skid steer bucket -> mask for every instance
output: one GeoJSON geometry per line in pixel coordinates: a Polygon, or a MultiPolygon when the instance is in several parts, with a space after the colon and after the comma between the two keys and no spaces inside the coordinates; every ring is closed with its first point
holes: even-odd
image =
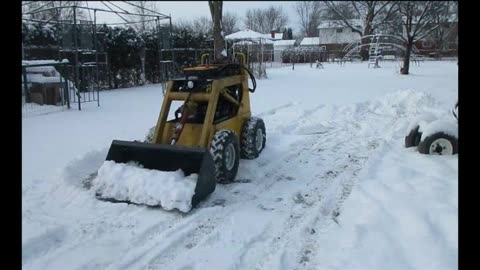
{"type": "MultiPolygon", "coordinates": [[[[107,161],[113,161],[116,163],[126,163],[132,161],[141,164],[144,168],[162,171],[175,171],[179,169],[183,170],[186,176],[194,173],[198,174],[197,182],[195,188],[192,200],[192,208],[214,191],[216,183],[214,173],[214,164],[211,156],[207,148],[195,147],[189,147],[126,141],[114,140],[112,143],[106,158],[107,161]]],[[[101,198],[111,201],[119,201],[114,198],[101,198]]]]}

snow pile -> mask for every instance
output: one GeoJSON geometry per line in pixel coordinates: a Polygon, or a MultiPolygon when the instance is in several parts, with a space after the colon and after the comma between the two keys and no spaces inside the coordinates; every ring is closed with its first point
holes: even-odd
{"type": "Polygon", "coordinates": [[[135,203],[156,206],[160,205],[167,210],[178,209],[183,212],[188,212],[191,208],[191,201],[194,193],[198,175],[192,174],[186,177],[182,171],[167,172],[142,168],[134,163],[122,164],[111,161],[105,161],[98,171],[98,176],[93,180],[92,185],[93,189],[104,198],[113,198],[120,201],[129,201],[135,203]]]}
{"type": "Polygon", "coordinates": [[[453,137],[458,138],[458,125],[455,121],[447,119],[438,119],[426,125],[420,125],[419,131],[422,132],[421,140],[423,141],[427,137],[439,132],[442,132],[453,137]]]}
{"type": "Polygon", "coordinates": [[[402,117],[410,115],[414,115],[422,113],[432,112],[432,108],[438,107],[438,105],[434,98],[427,93],[421,91],[409,90],[403,90],[390,93],[382,97],[375,99],[369,103],[369,109],[373,112],[380,114],[392,115],[402,117]]]}
{"type": "Polygon", "coordinates": [[[358,177],[359,181],[343,206],[343,210],[337,220],[337,224],[332,222],[326,232],[316,239],[319,249],[316,261],[327,269],[457,269],[458,261],[458,158],[454,156],[440,156],[422,155],[401,146],[401,139],[386,144],[378,149],[377,153],[367,162],[358,177]]]}
{"type": "Polygon", "coordinates": [[[434,114],[430,113],[426,113],[415,117],[410,123],[406,131],[404,132],[407,134],[412,130],[418,126],[424,126],[438,118],[434,114]]]}

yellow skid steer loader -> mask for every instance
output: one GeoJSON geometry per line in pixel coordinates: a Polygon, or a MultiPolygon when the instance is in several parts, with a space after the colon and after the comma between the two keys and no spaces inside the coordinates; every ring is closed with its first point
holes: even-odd
{"type": "MultiPolygon", "coordinates": [[[[185,175],[198,174],[194,194],[190,201],[193,208],[215,190],[216,183],[232,182],[237,174],[240,158],[253,159],[259,156],[265,146],[266,140],[265,126],[262,119],[251,116],[250,103],[250,93],[254,93],[256,86],[255,78],[247,68],[245,55],[237,53],[232,63],[224,64],[208,64],[205,60],[208,55],[202,55],[200,66],[187,68],[183,70],[185,77],[175,79],[168,82],[159,116],[152,138],[150,142],[124,141],[114,140],[111,145],[106,160],[121,163],[135,162],[143,168],[169,172],[181,169],[185,175]],[[183,101],[183,105],[175,111],[175,118],[167,120],[173,101],[183,101]],[[248,80],[249,76],[252,81],[253,89],[249,89],[248,80]]],[[[97,197],[111,201],[119,201],[130,202],[127,200],[120,200],[97,193],[97,197]]]]}

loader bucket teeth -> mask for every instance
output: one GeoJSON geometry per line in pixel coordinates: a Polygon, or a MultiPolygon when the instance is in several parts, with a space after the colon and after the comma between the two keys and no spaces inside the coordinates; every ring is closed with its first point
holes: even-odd
{"type": "MultiPolygon", "coordinates": [[[[147,169],[153,169],[161,171],[174,171],[181,169],[187,175],[194,173],[198,174],[197,183],[195,189],[195,193],[192,199],[192,208],[214,191],[216,182],[214,172],[215,171],[213,160],[207,148],[195,147],[187,147],[170,145],[152,144],[148,143],[114,140],[112,143],[106,158],[107,161],[113,161],[117,163],[125,163],[133,161],[138,163],[147,169]]],[[[114,198],[103,198],[107,200],[114,200],[114,198]]]]}

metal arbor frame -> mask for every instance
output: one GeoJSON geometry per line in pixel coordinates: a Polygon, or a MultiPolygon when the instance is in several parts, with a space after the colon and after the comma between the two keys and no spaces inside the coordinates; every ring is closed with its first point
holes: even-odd
{"type": "MultiPolygon", "coordinates": [[[[345,61],[353,54],[357,53],[362,47],[367,47],[369,48],[375,45],[373,41],[377,37],[377,42],[379,46],[391,46],[403,51],[407,51],[405,45],[403,45],[404,41],[400,38],[396,36],[387,34],[374,34],[370,35],[363,36],[351,42],[343,48],[342,52],[345,53],[342,60],[345,61]],[[363,39],[369,40],[370,42],[362,44],[363,39]]],[[[414,54],[419,53],[418,49],[414,45],[412,48],[414,54]]]]}
{"type": "MultiPolygon", "coordinates": [[[[64,29],[66,29],[73,39],[73,45],[69,48],[65,48],[63,39],[58,41],[59,49],[59,61],[68,54],[73,54],[73,60],[70,69],[73,74],[74,84],[80,90],[74,90],[73,98],[72,102],[78,103],[79,110],[81,110],[81,103],[88,102],[97,101],[97,106],[100,106],[99,97],[98,81],[99,77],[99,65],[108,70],[108,64],[106,52],[102,51],[98,46],[97,19],[97,12],[114,13],[124,21],[124,23],[103,23],[100,25],[130,25],[138,23],[154,22],[157,35],[159,63],[159,67],[161,67],[162,55],[161,49],[167,45],[171,48],[171,44],[167,44],[162,40],[161,25],[161,20],[169,20],[169,37],[171,36],[172,30],[171,16],[166,15],[137,5],[126,1],[121,1],[131,6],[142,9],[143,14],[127,11],[111,1],[100,1],[107,9],[88,7],[88,1],[86,1],[86,6],[75,5],[63,6],[55,6],[55,1],[52,1],[36,9],[22,14],[22,20],[29,21],[39,22],[58,25],[63,37],[65,36],[64,29]],[[58,15],[62,9],[71,9],[73,16],[73,21],[60,20],[59,15],[54,19],[55,16],[47,20],[40,20],[31,18],[36,14],[48,11],[56,11],[58,15]],[[78,10],[87,10],[91,20],[79,20],[78,15],[78,10]],[[149,19],[141,21],[130,21],[121,15],[126,15],[149,19]],[[85,62],[82,56],[87,54],[95,56],[95,61],[85,62]],[[87,35],[82,35],[82,28],[87,28],[87,35]],[[100,56],[104,55],[105,61],[99,61],[100,56]],[[90,12],[93,11],[93,20],[90,12]],[[85,42],[78,43],[83,39],[85,42]]],[[[22,4],[27,5],[34,1],[22,4]]],[[[172,42],[170,37],[168,43],[172,42]]],[[[22,44],[22,54],[23,52],[23,42],[22,44]]]]}

